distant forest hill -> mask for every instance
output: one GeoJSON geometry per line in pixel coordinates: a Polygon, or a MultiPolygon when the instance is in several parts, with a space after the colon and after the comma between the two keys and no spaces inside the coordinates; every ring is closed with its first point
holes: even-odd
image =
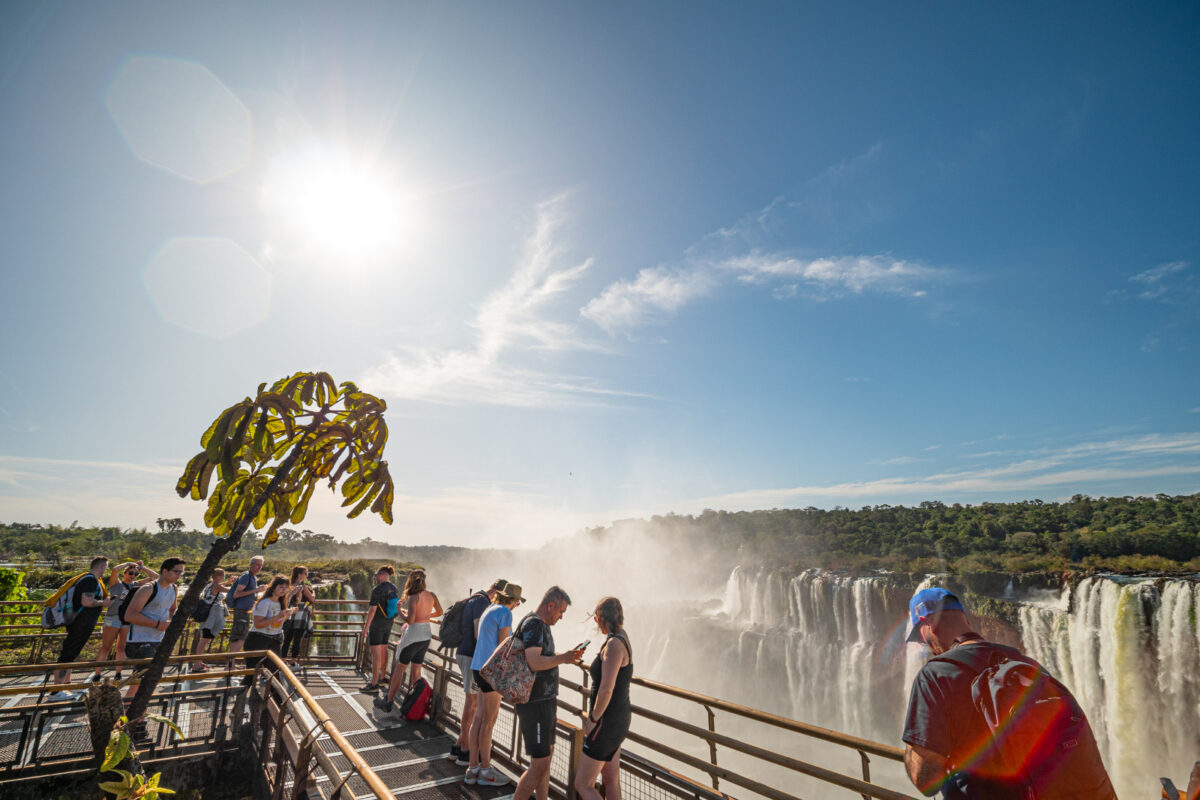
{"type": "MultiPolygon", "coordinates": [[[[47,525],[32,523],[0,523],[0,560],[17,563],[47,562],[56,567],[101,555],[117,560],[142,560],[154,568],[166,557],[176,556],[198,565],[207,554],[214,537],[210,532],[186,529],[180,518],[159,518],[156,530],[47,525]]],[[[357,542],[343,542],[326,533],[281,528],[279,539],[263,551],[261,538],[253,531],[247,531],[240,549],[226,560],[247,561],[252,555],[263,554],[270,560],[285,563],[307,563],[325,560],[374,559],[393,562],[422,564],[454,554],[467,552],[466,548],[442,546],[399,546],[366,538],[357,542]]]]}
{"type": "Polygon", "coordinates": [[[1180,573],[1200,572],[1200,494],[1177,496],[1159,495],[1152,497],[1089,497],[1078,494],[1065,503],[1030,501],[965,505],[928,501],[913,507],[881,505],[852,509],[780,509],[740,512],[706,510],[697,516],[666,515],[644,520],[624,520],[589,530],[582,536],[597,543],[630,535],[647,536],[703,559],[721,558],[744,564],[774,565],[789,568],[822,567],[856,569],[883,569],[907,572],[1057,572],[1073,570],[1180,573]]]}
{"type": "MultiPolygon", "coordinates": [[[[965,505],[927,501],[913,507],[880,505],[853,509],[777,509],[746,512],[705,511],[698,515],[669,515],[619,521],[552,542],[545,550],[568,553],[584,543],[599,545],[633,538],[661,545],[720,571],[738,563],[770,565],[786,568],[884,569],[907,572],[1056,572],[1074,570],[1107,570],[1122,572],[1200,573],[1200,494],[1176,496],[1091,498],[1080,494],[1063,503],[1030,501],[965,505]]],[[[60,566],[99,554],[122,560],[142,559],[151,565],[176,554],[198,565],[212,542],[211,533],[185,530],[181,519],[158,519],[157,530],[0,523],[0,560],[21,563],[44,561],[60,566]]],[[[446,546],[403,546],[368,539],[344,543],[328,534],[286,528],[264,554],[278,562],[311,563],[332,559],[370,559],[427,565],[478,551],[446,546]]],[[[250,532],[237,555],[243,560],[261,552],[261,540],[250,532]]]]}

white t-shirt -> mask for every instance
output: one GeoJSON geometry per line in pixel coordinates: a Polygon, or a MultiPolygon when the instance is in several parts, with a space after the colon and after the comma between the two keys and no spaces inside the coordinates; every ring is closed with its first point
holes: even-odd
{"type": "MultiPolygon", "coordinates": [[[[268,618],[276,616],[282,612],[281,604],[277,601],[269,598],[264,598],[256,604],[253,613],[254,618],[268,618]]],[[[266,627],[255,626],[253,630],[269,636],[282,637],[283,633],[282,629],[283,621],[279,620],[266,627]]]]}

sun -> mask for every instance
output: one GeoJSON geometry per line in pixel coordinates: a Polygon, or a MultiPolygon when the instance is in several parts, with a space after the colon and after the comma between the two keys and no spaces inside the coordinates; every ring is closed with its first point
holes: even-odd
{"type": "Polygon", "coordinates": [[[278,156],[271,166],[264,195],[264,204],[270,216],[285,227],[289,241],[331,255],[367,258],[386,254],[400,242],[406,218],[402,196],[385,167],[365,159],[355,159],[345,152],[319,145],[308,145],[278,156]]]}

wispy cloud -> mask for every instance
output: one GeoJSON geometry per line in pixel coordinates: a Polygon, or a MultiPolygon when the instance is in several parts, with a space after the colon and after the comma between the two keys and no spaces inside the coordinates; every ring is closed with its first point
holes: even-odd
{"type": "Polygon", "coordinates": [[[1050,489],[1060,489],[1067,492],[1096,492],[1095,487],[1110,483],[1160,478],[1184,478],[1200,474],[1200,433],[1160,434],[1084,443],[1053,451],[1041,451],[1035,456],[979,468],[945,471],[923,476],[899,476],[873,480],[740,491],[694,500],[693,505],[731,510],[806,505],[822,501],[864,500],[870,502],[892,502],[905,499],[918,500],[965,496],[980,499],[1000,494],[1033,494],[1050,489]]]}
{"type": "Polygon", "coordinates": [[[504,286],[485,299],[469,324],[475,331],[473,347],[458,349],[419,347],[398,347],[363,380],[390,397],[445,403],[475,403],[529,407],[606,403],[617,397],[639,396],[603,386],[588,378],[556,374],[521,364],[521,357],[533,351],[599,350],[600,346],[579,333],[574,323],[554,317],[552,305],[574,287],[592,263],[591,258],[564,267],[559,235],[565,216],[565,195],[539,205],[535,225],[512,276],[504,286]]]}
{"type": "Polygon", "coordinates": [[[1138,296],[1145,300],[1163,300],[1177,287],[1173,283],[1172,278],[1188,269],[1188,261],[1177,261],[1162,264],[1132,276],[1128,279],[1143,287],[1138,296]]]}
{"type": "Polygon", "coordinates": [[[727,259],[719,266],[736,274],[738,281],[759,285],[774,282],[793,283],[810,288],[821,297],[878,292],[920,297],[925,296],[928,285],[945,280],[950,274],[949,270],[939,269],[908,261],[884,256],[844,256],[813,259],[799,259],[761,253],[752,253],[745,256],[727,259]]]}
{"type": "Polygon", "coordinates": [[[635,327],[674,311],[696,299],[705,296],[716,284],[714,277],[706,270],[685,270],[662,267],[642,269],[634,280],[620,280],[611,284],[582,308],[579,314],[610,333],[635,327]]]}

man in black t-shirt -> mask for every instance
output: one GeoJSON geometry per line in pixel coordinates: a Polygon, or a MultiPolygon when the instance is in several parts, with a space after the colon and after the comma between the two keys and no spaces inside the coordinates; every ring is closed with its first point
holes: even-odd
{"type": "MultiPolygon", "coordinates": [[[[79,578],[69,591],[72,605],[76,613],[75,617],[66,627],[66,634],[57,663],[70,663],[76,660],[90,637],[97,621],[112,601],[100,579],[107,569],[108,561],[107,557],[96,557],[91,562],[88,573],[79,578]]],[[[55,672],[54,682],[61,684],[70,682],[71,669],[62,669],[55,672]]],[[[50,694],[49,699],[53,701],[71,699],[74,695],[64,690],[50,694]]]]}
{"type": "Polygon", "coordinates": [[[520,725],[525,749],[531,760],[530,766],[521,776],[514,791],[513,800],[527,800],[536,792],[538,800],[544,800],[548,797],[550,766],[554,746],[556,725],[556,699],[558,691],[558,666],[567,663],[580,663],[584,649],[580,647],[555,656],[555,646],[550,628],[560,620],[571,601],[566,592],[556,585],[547,591],[537,609],[521,621],[515,633],[525,645],[524,651],[528,664],[535,674],[529,702],[515,706],[520,725]]]}
{"type": "Polygon", "coordinates": [[[376,585],[370,595],[369,604],[362,631],[362,636],[369,646],[372,660],[372,675],[368,683],[362,687],[362,692],[376,692],[387,673],[388,659],[387,649],[394,619],[396,615],[399,598],[399,592],[392,580],[395,570],[391,565],[385,564],[378,569],[376,575],[376,585]]]}

